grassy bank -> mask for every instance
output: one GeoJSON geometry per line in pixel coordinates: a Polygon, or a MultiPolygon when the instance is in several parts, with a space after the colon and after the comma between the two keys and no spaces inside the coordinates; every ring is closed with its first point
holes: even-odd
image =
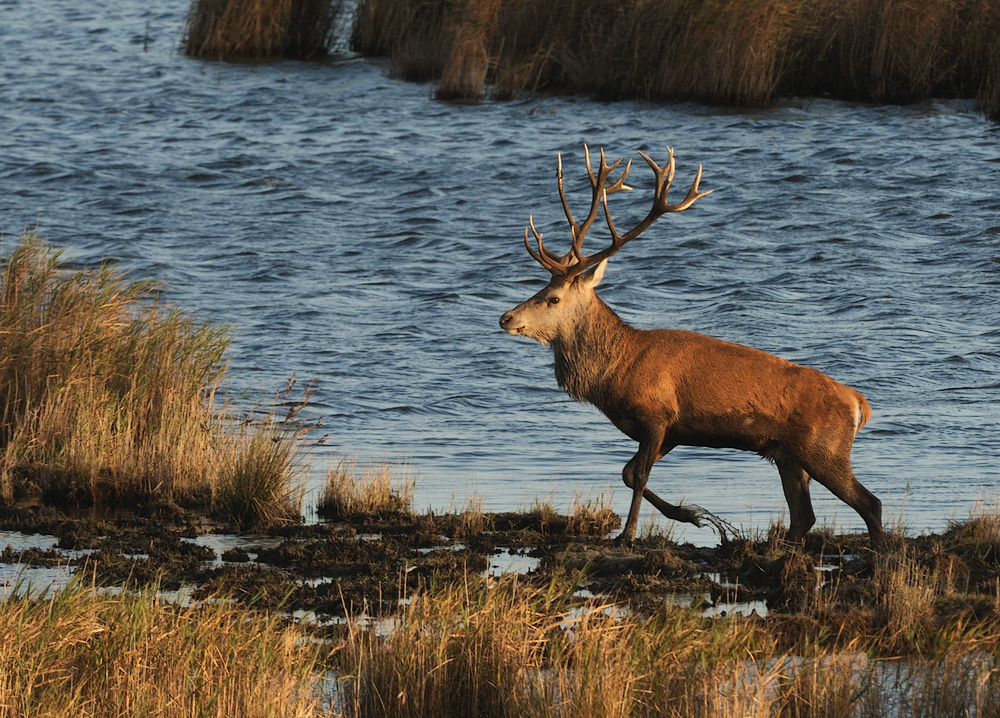
{"type": "Polygon", "coordinates": [[[165,503],[225,509],[241,524],[299,515],[293,485],[300,437],[294,415],[243,421],[216,402],[225,377],[229,330],[195,320],[160,302],[153,284],[131,281],[108,265],[94,270],[69,270],[58,254],[30,233],[23,236],[4,261],[0,290],[0,501],[9,504],[19,499],[39,497],[56,504],[108,505],[165,503]]]}
{"type": "Polygon", "coordinates": [[[751,106],[765,105],[781,95],[822,95],[882,103],[907,103],[931,97],[975,98],[991,118],[1000,119],[1000,5],[992,0],[944,0],[932,4],[898,0],[640,0],[626,3],[606,0],[362,0],[353,45],[364,54],[388,56],[404,78],[441,78],[444,97],[481,95],[487,82],[494,96],[504,98],[522,89],[579,92],[605,99],[684,100],[751,106]]]}

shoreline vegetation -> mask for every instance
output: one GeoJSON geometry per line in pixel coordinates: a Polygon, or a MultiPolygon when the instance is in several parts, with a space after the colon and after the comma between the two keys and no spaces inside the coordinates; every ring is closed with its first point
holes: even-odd
{"type": "MultiPolygon", "coordinates": [[[[359,0],[349,46],[364,55],[387,57],[394,72],[406,80],[438,82],[434,96],[441,100],[508,100],[525,91],[580,94],[611,101],[690,102],[741,107],[765,107],[783,97],[823,97],[880,104],[908,104],[930,99],[972,99],[990,120],[1000,121],[1000,6],[993,0],[943,0],[933,3],[891,0],[585,0],[359,0]]],[[[345,0],[192,0],[183,45],[187,55],[231,60],[280,58],[315,59],[327,55],[351,9],[345,0]]]]}
{"type": "Polygon", "coordinates": [[[34,233],[27,231],[4,259],[0,281],[0,504],[8,506],[25,500],[65,506],[179,506],[223,515],[239,528],[297,520],[301,511],[300,472],[307,424],[299,416],[306,398],[294,401],[292,381],[280,401],[284,414],[255,412],[242,416],[220,399],[225,386],[229,328],[199,322],[160,301],[155,284],[133,281],[107,264],[95,269],[72,269],[34,233]]]}
{"type": "Polygon", "coordinates": [[[508,99],[525,90],[584,94],[603,100],[684,101],[761,108],[784,96],[819,96],[884,104],[907,104],[932,98],[973,99],[992,121],[1000,119],[1000,6],[992,0],[948,0],[932,3],[892,0],[639,0],[625,3],[609,0],[361,0],[351,46],[364,55],[387,57],[395,71],[404,79],[440,81],[435,94],[440,99],[508,99]]]}

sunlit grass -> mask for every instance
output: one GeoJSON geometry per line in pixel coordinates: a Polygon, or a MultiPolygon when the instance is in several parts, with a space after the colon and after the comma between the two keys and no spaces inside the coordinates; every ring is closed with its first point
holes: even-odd
{"type": "Polygon", "coordinates": [[[218,400],[226,373],[229,329],[198,321],[160,302],[156,288],[148,282],[133,282],[108,264],[92,270],[72,270],[33,233],[26,233],[5,259],[0,289],[0,500],[7,504],[24,497],[40,497],[51,503],[85,505],[130,505],[163,502],[205,509],[220,501],[239,525],[247,523],[250,509],[265,518],[296,514],[293,484],[303,442],[303,426],[288,416],[271,415],[252,424],[240,423],[218,400]]]}
{"type": "Polygon", "coordinates": [[[317,505],[317,512],[321,517],[329,519],[341,519],[362,516],[387,517],[410,512],[415,484],[415,480],[407,476],[397,476],[389,465],[370,465],[358,470],[355,462],[342,458],[336,467],[328,472],[325,487],[317,505]]]}
{"type": "Polygon", "coordinates": [[[316,715],[318,671],[316,648],[303,640],[302,632],[277,618],[229,607],[223,601],[192,609],[179,608],[157,597],[154,589],[128,590],[112,595],[100,594],[76,580],[44,600],[14,594],[0,600],[0,629],[5,639],[0,646],[0,715],[13,717],[46,716],[57,718],[148,716],[187,718],[191,716],[302,717],[316,715]]]}

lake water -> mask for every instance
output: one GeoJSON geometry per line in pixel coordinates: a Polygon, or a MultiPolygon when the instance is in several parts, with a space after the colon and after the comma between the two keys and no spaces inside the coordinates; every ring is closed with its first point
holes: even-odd
{"type": "MultiPolygon", "coordinates": [[[[187,2],[0,0],[0,226],[8,249],[24,227],[35,227],[74,262],[87,267],[106,260],[166,284],[171,300],[201,317],[235,326],[231,388],[253,398],[271,396],[291,374],[318,381],[314,409],[325,417],[327,443],[312,454],[312,492],[341,455],[400,465],[417,480],[416,507],[446,509],[479,497],[487,510],[518,509],[546,499],[567,510],[574,497],[611,496],[615,509],[626,513],[629,497],[619,477],[635,446],[591,407],[572,402],[555,386],[550,350],[503,334],[497,317],[537,290],[548,276],[525,252],[520,238],[530,212],[554,249],[569,238],[554,185],[556,153],[563,152],[575,206],[589,202],[582,166],[582,143],[633,157],[639,148],[663,160],[666,144],[675,147],[678,165],[675,196],[682,197],[700,161],[705,166],[702,187],[717,190],[685,213],[666,217],[612,260],[600,293],[630,324],[690,329],[761,348],[820,369],[866,394],[875,414],[854,445],[855,473],[884,502],[886,519],[914,531],[939,530],[977,505],[996,508],[1000,493],[1000,132],[966,103],[934,102],[908,107],[879,107],[822,100],[790,100],[768,110],[740,111],[689,104],[598,103],[582,98],[531,96],[510,103],[445,104],[432,100],[433,87],[394,80],[383,62],[343,56],[319,63],[236,64],[186,58],[179,51],[187,2]]],[[[742,452],[679,448],[655,467],[649,486],[667,499],[697,503],[740,527],[758,529],[786,515],[776,470],[742,452]]],[[[641,161],[631,176],[637,191],[613,197],[621,226],[647,209],[649,172],[641,161]]],[[[851,510],[815,486],[819,522],[854,531],[864,526],[851,510]]],[[[684,528],[678,537],[714,543],[713,531],[684,528]]],[[[597,225],[591,247],[606,241],[597,225]]]]}

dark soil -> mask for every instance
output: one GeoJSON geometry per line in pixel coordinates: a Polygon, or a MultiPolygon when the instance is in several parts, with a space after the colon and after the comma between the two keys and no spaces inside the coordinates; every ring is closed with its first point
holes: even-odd
{"type": "MultiPolygon", "coordinates": [[[[887,559],[873,555],[864,536],[812,532],[803,547],[783,543],[779,529],[758,540],[734,538],[712,549],[652,537],[631,546],[619,546],[604,533],[608,525],[585,527],[552,513],[483,514],[475,523],[462,516],[400,513],[377,517],[357,516],[342,522],[275,526],[243,538],[238,547],[220,548],[234,541],[234,528],[172,507],[155,507],[129,515],[73,517],[51,507],[0,508],[0,529],[53,536],[52,548],[19,550],[9,545],[0,553],[0,563],[75,567],[104,585],[140,584],[190,592],[195,599],[222,596],[254,607],[312,614],[321,619],[349,615],[391,615],[408,595],[485,575],[503,554],[537,558],[536,567],[524,574],[525,583],[548,583],[557,575],[570,575],[586,590],[649,612],[666,603],[695,604],[714,614],[726,608],[766,613],[769,625],[793,639],[824,632],[845,635],[878,631],[880,596],[879,570],[887,559]]],[[[895,539],[890,555],[915,563],[935,584],[937,622],[959,618],[1000,621],[1000,548],[971,523],[938,535],[895,539]]]]}

